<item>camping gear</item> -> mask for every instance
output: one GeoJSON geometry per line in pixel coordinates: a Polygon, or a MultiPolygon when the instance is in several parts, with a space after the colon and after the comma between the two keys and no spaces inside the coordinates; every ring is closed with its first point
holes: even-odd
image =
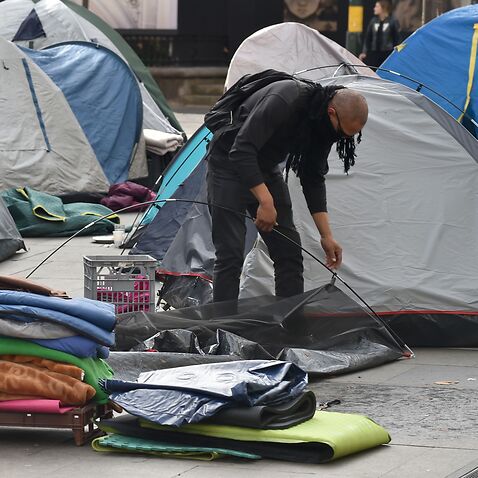
{"type": "Polygon", "coordinates": [[[69,236],[74,234],[83,235],[111,232],[114,228],[115,223],[119,221],[119,217],[113,211],[102,205],[89,203],[76,203],[64,204],[60,198],[34,190],[28,187],[9,189],[1,194],[13,218],[18,229],[24,237],[56,237],[69,236]],[[82,228],[91,223],[103,216],[108,216],[85,229],[82,228]]]}
{"type": "Polygon", "coordinates": [[[137,313],[125,314],[116,328],[116,350],[157,350],[163,353],[163,360],[167,363],[167,352],[195,355],[198,361],[203,357],[231,355],[243,359],[278,359],[292,362],[308,373],[319,375],[334,375],[375,366],[409,355],[407,347],[389,331],[382,321],[360,306],[335,286],[328,285],[291,298],[277,298],[271,295],[155,313],[137,313]]]}
{"type": "Polygon", "coordinates": [[[18,251],[22,249],[26,250],[26,247],[11,215],[2,198],[0,196],[0,262],[10,257],[18,251]]]}
{"type": "Polygon", "coordinates": [[[224,408],[240,405],[250,406],[279,404],[302,393],[307,383],[307,375],[296,366],[290,363],[275,361],[240,361],[226,363],[206,364],[146,372],[140,375],[137,382],[126,382],[115,380],[106,380],[101,383],[110,394],[110,399],[132,414],[149,419],[157,423],[175,426],[180,426],[185,423],[195,423],[213,415],[224,408]]]}
{"type": "Polygon", "coordinates": [[[141,136],[142,114],[139,89],[134,76],[122,59],[110,51],[87,42],[58,45],[40,52],[18,47],[0,37],[0,58],[4,65],[2,72],[2,108],[0,116],[0,125],[6,133],[0,143],[4,173],[0,179],[0,189],[15,188],[26,186],[49,194],[56,195],[78,192],[100,193],[107,191],[111,183],[124,181],[129,177],[147,176],[144,143],[141,136]],[[115,82],[104,82],[107,77],[115,77],[115,82]]]}
{"type": "Polygon", "coordinates": [[[104,452],[144,453],[149,455],[160,456],[166,458],[181,458],[202,460],[209,461],[227,456],[250,459],[260,459],[261,457],[254,454],[221,448],[204,447],[199,445],[195,446],[175,445],[161,443],[153,440],[131,437],[117,434],[113,434],[105,437],[100,437],[93,440],[92,446],[95,451],[104,452]]]}
{"type": "Polygon", "coordinates": [[[401,44],[396,47],[377,72],[382,78],[397,82],[419,91],[440,106],[467,128],[478,139],[478,91],[474,84],[478,76],[476,72],[476,56],[478,40],[478,31],[476,27],[478,20],[478,5],[469,5],[461,8],[457,8],[438,16],[417,30],[401,44]]]}
{"type": "Polygon", "coordinates": [[[51,45],[71,41],[84,41],[103,46],[114,52],[127,62],[138,78],[137,83],[141,91],[145,123],[145,127],[161,131],[177,134],[181,128],[158,86],[148,69],[118,32],[117,32],[93,13],[72,1],[48,0],[7,0],[0,3],[0,36],[28,48],[39,50],[51,45]]]}
{"type": "Polygon", "coordinates": [[[209,447],[220,447],[257,454],[265,458],[304,463],[322,463],[386,443],[391,440],[387,431],[365,416],[324,411],[317,411],[311,420],[285,430],[259,430],[251,428],[203,424],[185,425],[181,428],[162,426],[130,416],[121,416],[113,419],[101,420],[98,425],[105,432],[153,440],[166,444],[199,445],[209,447]]]}

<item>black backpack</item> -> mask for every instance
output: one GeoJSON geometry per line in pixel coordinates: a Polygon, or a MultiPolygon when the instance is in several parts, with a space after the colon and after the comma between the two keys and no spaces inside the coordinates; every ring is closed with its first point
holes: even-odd
{"type": "Polygon", "coordinates": [[[274,82],[289,79],[296,79],[293,75],[271,69],[254,74],[247,74],[242,77],[226,92],[221,97],[205,116],[204,121],[209,130],[214,133],[223,128],[228,126],[233,127],[233,111],[248,97],[262,88],[274,82]]]}

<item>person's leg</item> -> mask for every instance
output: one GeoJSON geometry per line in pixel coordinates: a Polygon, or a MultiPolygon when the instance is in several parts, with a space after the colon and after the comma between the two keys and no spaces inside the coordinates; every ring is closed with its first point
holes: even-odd
{"type": "MultiPolygon", "coordinates": [[[[293,222],[292,205],[287,185],[285,183],[281,174],[278,173],[266,179],[266,183],[273,197],[278,216],[276,229],[286,236],[286,238],[277,233],[273,231],[269,233],[260,232],[261,235],[268,248],[270,256],[274,263],[275,281],[275,292],[277,297],[287,297],[304,292],[303,267],[303,259],[301,249],[287,239],[288,238],[301,245],[300,237],[293,222]]],[[[257,203],[248,205],[249,212],[255,217],[257,207],[257,203]]]]}
{"type": "Polygon", "coordinates": [[[213,275],[213,302],[238,299],[239,283],[244,257],[245,236],[246,232],[245,220],[243,216],[216,206],[222,206],[242,213],[246,212],[247,196],[248,192],[232,173],[209,166],[207,176],[209,210],[212,218],[212,238],[215,249],[216,257],[213,275]]]}

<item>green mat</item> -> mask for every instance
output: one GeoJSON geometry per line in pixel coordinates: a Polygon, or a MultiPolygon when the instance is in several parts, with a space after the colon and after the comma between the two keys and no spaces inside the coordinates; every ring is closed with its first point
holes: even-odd
{"type": "Polygon", "coordinates": [[[39,357],[59,362],[69,363],[75,365],[84,370],[85,374],[84,382],[89,384],[97,391],[94,400],[100,403],[104,403],[108,402],[108,396],[98,384],[99,378],[113,378],[113,372],[109,365],[101,359],[85,358],[80,358],[73,355],[41,346],[37,344],[19,339],[0,337],[0,355],[23,355],[39,357]]]}
{"type": "Polygon", "coordinates": [[[86,203],[76,203],[64,204],[60,198],[34,190],[28,187],[10,189],[1,193],[9,211],[22,237],[29,237],[70,236],[101,217],[110,214],[109,219],[103,219],[85,230],[79,235],[106,234],[113,231],[115,223],[119,223],[119,216],[108,208],[100,204],[86,203]]]}
{"type": "Polygon", "coordinates": [[[178,428],[158,425],[143,419],[139,420],[142,427],[162,430],[175,431],[200,435],[246,441],[258,441],[284,443],[321,443],[330,447],[333,452],[332,460],[391,442],[387,431],[367,417],[362,415],[322,411],[317,411],[312,419],[291,428],[282,430],[262,430],[231,426],[204,424],[189,424],[178,428]]]}
{"type": "Polygon", "coordinates": [[[231,456],[248,459],[260,459],[260,456],[243,452],[218,448],[213,448],[197,446],[197,447],[178,445],[165,444],[157,441],[125,436],[117,434],[113,434],[98,438],[92,441],[92,446],[95,451],[103,452],[144,453],[158,456],[180,458],[203,460],[209,461],[226,456],[231,456]]]}

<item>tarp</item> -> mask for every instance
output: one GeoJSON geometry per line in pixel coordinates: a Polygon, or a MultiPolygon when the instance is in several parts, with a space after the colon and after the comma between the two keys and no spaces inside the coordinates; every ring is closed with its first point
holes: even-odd
{"type": "Polygon", "coordinates": [[[418,90],[439,105],[464,125],[474,136],[478,137],[478,92],[477,83],[478,77],[476,64],[478,39],[478,5],[471,5],[452,10],[439,16],[416,31],[401,44],[393,52],[380,67],[384,69],[377,72],[383,78],[395,81],[418,90]],[[476,121],[474,125],[470,118],[476,121]]]}
{"type": "MultiPolygon", "coordinates": [[[[266,296],[154,313],[141,312],[125,314],[116,328],[116,350],[154,350],[196,355],[200,362],[201,357],[231,355],[243,359],[274,359],[291,361],[310,374],[323,375],[333,375],[375,366],[401,357],[409,352],[401,340],[393,335],[382,322],[334,286],[327,285],[303,294],[285,299],[266,296]]],[[[166,363],[168,358],[163,355],[163,359],[166,363]]]]}

